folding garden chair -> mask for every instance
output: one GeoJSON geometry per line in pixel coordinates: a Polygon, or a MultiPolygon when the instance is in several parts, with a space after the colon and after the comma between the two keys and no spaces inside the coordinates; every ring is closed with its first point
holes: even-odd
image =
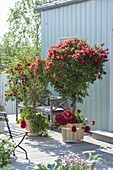
{"type": "Polygon", "coordinates": [[[8,134],[6,135],[9,135],[9,139],[11,139],[14,143],[15,144],[14,151],[13,155],[15,156],[15,149],[18,147],[24,151],[26,156],[26,159],[28,159],[27,151],[21,146],[20,146],[26,136],[27,136],[28,132],[25,131],[14,127],[15,128],[10,128],[9,121],[7,115],[7,113],[5,112],[0,112],[0,117],[3,117],[4,115],[4,119],[6,123],[8,130],[8,134]],[[15,140],[18,139],[19,141],[19,142],[15,140]],[[19,144],[16,144],[17,143],[19,144]]]}

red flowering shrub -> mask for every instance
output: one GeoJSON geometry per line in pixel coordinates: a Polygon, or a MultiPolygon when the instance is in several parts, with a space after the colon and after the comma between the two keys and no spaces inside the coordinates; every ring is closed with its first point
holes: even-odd
{"type": "MultiPolygon", "coordinates": [[[[75,113],[74,115],[73,112],[69,111],[70,110],[66,110],[61,114],[56,116],[56,124],[59,126],[63,125],[67,125],[69,123],[73,124],[78,123],[83,123],[83,125],[82,130],[83,128],[85,132],[89,132],[90,130],[90,126],[86,126],[87,122],[88,124],[88,119],[84,117],[80,109],[78,109],[75,113]]],[[[73,125],[71,130],[73,131],[71,132],[75,132],[80,129],[75,127],[77,126],[73,125]]]]}
{"type": "Polygon", "coordinates": [[[7,100],[12,99],[10,100],[15,100],[15,98],[18,103],[21,102],[23,102],[24,106],[29,107],[27,106],[31,105],[35,108],[41,101],[42,100],[42,96],[47,96],[49,95],[48,86],[48,82],[46,78],[46,73],[44,69],[45,65],[45,61],[40,58],[41,57],[36,57],[36,59],[24,59],[17,61],[17,65],[15,62],[12,66],[11,65],[8,71],[8,81],[7,85],[8,87],[6,91],[5,98],[7,100]]]}
{"type": "Polygon", "coordinates": [[[71,124],[75,123],[76,119],[75,115],[70,111],[69,110],[65,110],[61,115],[57,115],[56,118],[56,124],[61,125],[66,125],[67,123],[71,123],[71,124]]]}
{"type": "Polygon", "coordinates": [[[46,61],[46,65],[45,69],[49,74],[49,79],[51,83],[51,84],[55,89],[61,96],[66,97],[72,101],[71,107],[73,107],[73,111],[75,111],[76,105],[76,101],[78,102],[82,102],[84,97],[88,96],[88,88],[90,84],[90,83],[94,83],[97,79],[102,79],[103,77],[106,73],[104,69],[105,68],[104,66],[105,64],[108,60],[107,53],[107,49],[105,50],[101,47],[105,44],[102,44],[99,46],[94,45],[94,47],[90,46],[86,41],[87,40],[83,40],[76,38],[68,40],[67,39],[64,43],[60,43],[57,45],[53,46],[49,49],[48,54],[46,61]]]}

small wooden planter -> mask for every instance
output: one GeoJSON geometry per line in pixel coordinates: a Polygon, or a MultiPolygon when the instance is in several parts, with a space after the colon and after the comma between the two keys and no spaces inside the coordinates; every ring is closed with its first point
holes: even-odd
{"type": "Polygon", "coordinates": [[[30,120],[26,120],[26,131],[30,132],[28,134],[28,136],[38,136],[38,133],[33,133],[32,130],[31,118],[30,120]]]}
{"type": "Polygon", "coordinates": [[[68,123],[67,125],[63,126],[61,126],[61,130],[62,134],[63,142],[71,142],[78,143],[82,142],[82,141],[84,137],[84,124],[82,123],[78,123],[72,124],[68,123]],[[76,126],[77,131],[75,132],[72,131],[72,127],[75,126],[76,126]]]}

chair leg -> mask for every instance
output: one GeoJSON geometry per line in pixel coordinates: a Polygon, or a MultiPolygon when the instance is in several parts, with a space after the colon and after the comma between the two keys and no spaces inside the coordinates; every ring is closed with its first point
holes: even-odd
{"type": "Polygon", "coordinates": [[[28,155],[27,152],[23,147],[19,146],[17,147],[21,148],[25,153],[26,157],[26,159],[28,159],[28,155]]]}
{"type": "Polygon", "coordinates": [[[17,156],[15,154],[15,149],[13,152],[13,156],[17,156]]]}
{"type": "Polygon", "coordinates": [[[28,158],[27,151],[22,147],[20,145],[24,139],[25,137],[28,133],[26,131],[26,133],[21,140],[15,147],[15,149],[18,147],[22,149],[25,153],[26,157],[27,160],[28,158]]]}

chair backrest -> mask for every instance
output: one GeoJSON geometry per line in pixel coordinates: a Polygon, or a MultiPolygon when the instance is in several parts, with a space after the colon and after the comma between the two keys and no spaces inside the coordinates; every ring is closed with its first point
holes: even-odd
{"type": "Polygon", "coordinates": [[[10,137],[11,138],[13,138],[10,128],[8,121],[9,122],[7,115],[7,113],[5,112],[1,112],[0,114],[4,116],[4,119],[6,123],[10,137]]]}
{"type": "Polygon", "coordinates": [[[51,110],[52,112],[61,111],[65,110],[67,107],[67,100],[60,97],[56,98],[51,98],[50,101],[51,110]]]}

